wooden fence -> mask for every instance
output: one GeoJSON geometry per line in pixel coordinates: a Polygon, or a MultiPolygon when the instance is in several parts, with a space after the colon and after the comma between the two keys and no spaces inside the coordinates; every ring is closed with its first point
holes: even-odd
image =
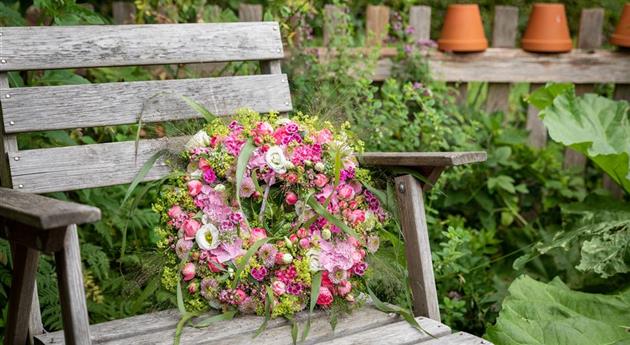
{"type": "MultiPolygon", "coordinates": [[[[459,100],[466,99],[467,82],[488,82],[488,90],[485,108],[491,112],[508,110],[510,89],[514,83],[530,83],[530,91],[539,88],[547,82],[575,82],[577,94],[593,91],[594,84],[607,83],[615,84],[614,98],[630,100],[630,50],[607,51],[601,49],[603,38],[604,10],[600,8],[584,9],[581,13],[576,49],[567,54],[539,54],[526,52],[516,47],[519,16],[518,8],[510,6],[495,6],[494,13],[492,35],[490,39],[491,47],[484,52],[459,54],[441,52],[433,50],[427,53],[427,60],[434,78],[452,83],[459,89],[459,100]]],[[[366,10],[366,44],[370,47],[381,46],[381,58],[373,77],[376,82],[389,77],[392,64],[391,57],[397,54],[396,49],[385,46],[390,18],[390,9],[386,6],[369,5],[366,10]]],[[[412,35],[414,40],[430,40],[431,8],[426,6],[412,6],[409,13],[409,26],[414,28],[412,35]]],[[[545,147],[547,140],[547,132],[534,107],[529,106],[526,127],[529,131],[529,144],[536,148],[545,147]]],[[[323,43],[327,45],[339,23],[339,13],[345,9],[332,5],[325,5],[324,12],[323,43]]],[[[135,10],[133,3],[113,2],[114,22],[120,24],[133,23],[135,10]]],[[[239,7],[239,21],[260,21],[263,17],[262,5],[250,5],[241,3],[239,7]]],[[[565,153],[564,166],[583,169],[586,163],[586,157],[568,148],[565,153]]],[[[623,191],[605,175],[604,186],[620,197],[623,191]]]]}

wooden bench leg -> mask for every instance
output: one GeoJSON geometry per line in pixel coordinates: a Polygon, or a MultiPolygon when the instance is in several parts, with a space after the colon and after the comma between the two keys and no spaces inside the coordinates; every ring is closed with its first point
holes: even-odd
{"type": "Polygon", "coordinates": [[[424,206],[422,186],[420,182],[411,175],[406,175],[395,178],[398,205],[400,210],[400,219],[405,241],[407,262],[409,277],[413,298],[413,307],[414,315],[427,317],[440,322],[440,314],[433,268],[424,206]]]}
{"type": "Polygon", "coordinates": [[[76,225],[70,225],[67,230],[65,240],[65,248],[61,251],[55,253],[56,268],[58,277],[58,282],[62,313],[65,343],[69,345],[87,345],[91,344],[88,315],[81,267],[81,263],[79,243],[76,225]]]}
{"type": "Polygon", "coordinates": [[[29,248],[19,244],[12,243],[13,273],[9,305],[9,310],[7,327],[4,340],[6,345],[23,345],[27,343],[28,337],[29,323],[31,307],[33,300],[33,295],[35,288],[35,280],[38,266],[39,254],[37,250],[29,248]]]}

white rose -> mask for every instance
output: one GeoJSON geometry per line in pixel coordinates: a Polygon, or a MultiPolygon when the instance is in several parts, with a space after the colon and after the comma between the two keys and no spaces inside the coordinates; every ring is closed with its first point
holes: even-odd
{"type": "Polygon", "coordinates": [[[310,248],[306,253],[306,257],[308,258],[309,262],[309,268],[311,272],[316,272],[322,270],[322,269],[319,262],[320,250],[318,249],[310,248]]]}
{"type": "Polygon", "coordinates": [[[215,249],[219,244],[219,238],[218,229],[214,225],[210,224],[204,224],[197,232],[195,238],[198,246],[203,250],[208,250],[215,249]]]}
{"type": "Polygon", "coordinates": [[[208,146],[210,142],[210,138],[207,133],[203,130],[197,132],[184,146],[187,151],[190,151],[196,148],[206,147],[208,146]]]}
{"type": "Polygon", "coordinates": [[[286,165],[287,161],[282,150],[280,146],[273,146],[266,152],[265,156],[265,160],[267,164],[273,171],[279,174],[282,174],[286,172],[286,165]]]}

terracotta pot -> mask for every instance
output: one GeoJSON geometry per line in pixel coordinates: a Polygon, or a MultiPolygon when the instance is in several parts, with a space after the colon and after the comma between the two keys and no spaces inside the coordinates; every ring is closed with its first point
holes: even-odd
{"type": "Polygon", "coordinates": [[[474,4],[453,4],[448,6],[443,27],[438,43],[438,48],[443,51],[464,52],[475,52],[487,50],[488,42],[485,36],[482,22],[478,5],[474,4]]]}
{"type": "Polygon", "coordinates": [[[619,22],[614,33],[613,33],[611,37],[610,42],[615,45],[625,47],[630,47],[630,3],[626,3],[625,5],[619,22]]]}
{"type": "Polygon", "coordinates": [[[555,53],[569,52],[572,48],[572,43],[569,31],[564,5],[556,3],[538,3],[533,5],[532,11],[530,15],[527,27],[522,40],[522,49],[528,51],[534,52],[555,53]]]}

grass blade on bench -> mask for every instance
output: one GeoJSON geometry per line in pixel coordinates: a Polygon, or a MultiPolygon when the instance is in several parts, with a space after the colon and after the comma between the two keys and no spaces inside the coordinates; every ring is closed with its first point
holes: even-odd
{"type": "Polygon", "coordinates": [[[314,198],[312,194],[307,198],[307,204],[318,214],[334,225],[343,230],[347,234],[352,236],[358,239],[360,238],[356,232],[345,224],[345,223],[331,214],[314,198]]]}
{"type": "Polygon", "coordinates": [[[312,314],[316,305],[317,299],[319,295],[319,291],[321,286],[322,276],[322,271],[319,271],[313,275],[311,285],[310,304],[309,308],[309,312],[307,322],[302,334],[300,342],[304,342],[306,339],[310,330],[312,314]]]}
{"type": "Polygon", "coordinates": [[[186,96],[181,96],[182,99],[194,110],[204,117],[207,122],[210,122],[216,118],[217,117],[213,114],[202,105],[198,102],[186,96]]]}
{"type": "Polygon", "coordinates": [[[192,323],[191,326],[197,328],[203,328],[207,327],[216,322],[221,321],[227,321],[233,319],[237,312],[237,310],[231,310],[225,312],[221,314],[211,316],[200,321],[196,323],[192,323]]]}
{"type": "Polygon", "coordinates": [[[241,189],[243,176],[244,174],[251,155],[256,148],[250,138],[247,141],[241,149],[241,151],[238,157],[235,180],[236,189],[235,196],[236,194],[237,203],[240,210],[243,214],[243,219],[249,228],[249,223],[245,214],[242,209],[240,197],[240,193],[241,189]]]}
{"type": "Polygon", "coordinates": [[[254,253],[263,245],[268,242],[273,238],[267,237],[258,240],[249,248],[245,254],[242,259],[242,265],[239,265],[235,273],[235,281],[234,286],[237,286],[240,280],[240,276],[242,272],[247,265],[254,253]]]}
{"type": "Polygon", "coordinates": [[[424,329],[417,321],[410,310],[405,309],[398,306],[382,302],[374,293],[369,286],[366,286],[369,295],[375,307],[379,310],[388,313],[395,313],[399,315],[407,321],[409,325],[416,329],[425,333],[433,338],[437,339],[436,337],[424,329]]]}

